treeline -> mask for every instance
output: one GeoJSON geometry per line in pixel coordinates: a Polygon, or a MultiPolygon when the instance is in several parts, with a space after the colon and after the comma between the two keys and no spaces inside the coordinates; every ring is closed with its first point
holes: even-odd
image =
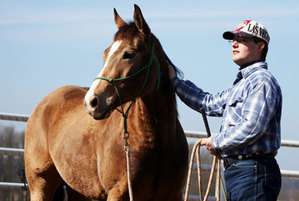
{"type": "MultiPolygon", "coordinates": [[[[6,182],[23,183],[25,182],[23,152],[16,152],[0,151],[0,182],[6,182]]],[[[20,132],[16,131],[14,127],[9,126],[3,127],[3,125],[0,129],[0,147],[17,148],[24,148],[24,132],[22,131],[20,132]]],[[[26,201],[26,191],[25,187],[8,187],[0,186],[0,201],[26,201]]]]}

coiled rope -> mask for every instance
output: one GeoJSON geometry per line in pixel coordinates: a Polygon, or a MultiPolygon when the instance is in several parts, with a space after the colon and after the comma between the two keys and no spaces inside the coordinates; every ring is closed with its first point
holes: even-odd
{"type": "MultiPolygon", "coordinates": [[[[220,170],[220,159],[215,156],[213,156],[213,160],[211,168],[207,186],[206,191],[207,192],[203,193],[202,184],[201,162],[200,153],[201,143],[201,139],[199,139],[194,145],[191,153],[188,171],[187,178],[186,189],[185,187],[184,201],[188,201],[189,197],[190,189],[191,176],[195,154],[196,154],[197,179],[198,181],[198,189],[200,196],[200,201],[207,201],[209,195],[211,190],[211,187],[215,170],[216,169],[217,170],[216,175],[216,184],[215,193],[216,201],[220,201],[220,182],[221,180],[222,188],[224,191],[225,197],[224,195],[225,201],[227,201],[227,198],[225,190],[224,183],[221,177],[220,170]],[[217,169],[216,167],[217,164],[217,169]]],[[[204,111],[201,111],[202,116],[208,137],[212,136],[211,135],[211,134],[208,122],[206,115],[204,111]]]]}
{"type": "MultiPolygon", "coordinates": [[[[193,163],[196,154],[196,164],[198,185],[198,189],[200,196],[199,196],[201,201],[207,201],[208,197],[210,193],[214,174],[216,169],[216,186],[215,193],[216,201],[220,201],[220,180],[221,182],[223,190],[224,188],[224,184],[221,178],[220,171],[220,159],[219,159],[215,156],[213,156],[213,160],[207,186],[205,193],[203,192],[202,185],[202,181],[201,162],[200,153],[201,143],[201,139],[194,144],[191,155],[189,164],[186,187],[184,197],[184,201],[188,201],[190,191],[191,175],[193,167],[193,163]]],[[[225,199],[226,201],[226,195],[225,197],[224,195],[225,199]]]]}

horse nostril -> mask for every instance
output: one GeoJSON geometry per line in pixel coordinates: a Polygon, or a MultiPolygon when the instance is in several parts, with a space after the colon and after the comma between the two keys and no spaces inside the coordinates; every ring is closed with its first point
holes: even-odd
{"type": "Polygon", "coordinates": [[[98,104],[98,100],[97,97],[94,97],[90,102],[90,104],[92,108],[96,108],[98,104]]]}

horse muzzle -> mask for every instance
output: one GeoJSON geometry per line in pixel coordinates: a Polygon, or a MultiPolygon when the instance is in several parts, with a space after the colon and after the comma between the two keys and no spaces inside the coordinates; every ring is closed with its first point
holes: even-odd
{"type": "Polygon", "coordinates": [[[106,98],[94,95],[85,96],[84,105],[87,111],[94,119],[99,120],[107,118],[111,113],[111,106],[114,101],[113,102],[113,97],[110,97],[106,98]]]}

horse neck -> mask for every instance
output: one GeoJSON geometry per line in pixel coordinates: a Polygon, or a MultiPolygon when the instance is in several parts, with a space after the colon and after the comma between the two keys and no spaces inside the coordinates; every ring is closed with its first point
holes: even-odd
{"type": "Polygon", "coordinates": [[[175,100],[175,96],[171,94],[166,94],[166,95],[159,92],[156,92],[156,93],[146,96],[142,98],[141,99],[149,110],[151,114],[151,116],[162,122],[171,122],[175,120],[176,120],[177,116],[176,104],[175,100]],[[164,118],[165,116],[168,117],[168,118],[164,118]],[[169,118],[170,117],[174,117],[173,118],[169,118]]]}
{"type": "Polygon", "coordinates": [[[148,104],[152,107],[154,107],[152,111],[156,110],[159,115],[162,116],[166,116],[169,121],[176,121],[177,119],[177,108],[175,94],[169,78],[168,73],[169,64],[167,58],[168,58],[161,45],[158,39],[153,35],[155,43],[155,52],[158,64],[156,62],[156,65],[160,65],[160,68],[157,68],[153,67],[153,69],[158,69],[161,71],[155,76],[160,76],[160,85],[158,89],[157,89],[147,97],[146,98],[150,104],[148,104]],[[173,118],[168,118],[171,117],[173,118]]]}
{"type": "Polygon", "coordinates": [[[136,101],[141,101],[145,107],[145,109],[148,115],[151,120],[151,126],[155,131],[155,135],[157,135],[156,137],[160,138],[162,142],[166,143],[170,143],[171,139],[172,141],[176,135],[177,123],[177,113],[176,106],[175,102],[171,99],[175,97],[167,97],[157,93],[154,94],[139,99],[136,101]]]}
{"type": "MultiPolygon", "coordinates": [[[[148,110],[150,116],[155,125],[154,126],[159,129],[159,132],[162,133],[163,137],[166,142],[169,142],[169,136],[173,139],[176,134],[177,126],[177,112],[175,95],[168,78],[168,64],[166,60],[165,54],[159,42],[156,46],[156,50],[155,50],[158,61],[160,65],[160,70],[162,71],[161,76],[161,81],[159,89],[155,88],[151,93],[139,99],[144,103],[148,110]]],[[[157,69],[154,65],[152,69],[157,69]]]]}
{"type": "Polygon", "coordinates": [[[150,92],[143,96],[136,99],[134,104],[133,109],[135,113],[135,117],[139,116],[139,119],[150,119],[151,126],[155,131],[154,135],[159,135],[159,137],[163,142],[168,143],[172,140],[176,139],[175,135],[178,135],[177,129],[181,129],[180,125],[178,124],[177,115],[176,101],[174,91],[171,86],[170,81],[168,77],[168,63],[166,59],[165,53],[157,38],[154,38],[155,46],[155,55],[160,65],[160,68],[157,68],[157,66],[152,66],[152,76],[157,76],[158,73],[154,69],[159,69],[160,71],[161,80],[159,88],[157,88],[157,83],[152,82],[147,88],[150,92]]]}

